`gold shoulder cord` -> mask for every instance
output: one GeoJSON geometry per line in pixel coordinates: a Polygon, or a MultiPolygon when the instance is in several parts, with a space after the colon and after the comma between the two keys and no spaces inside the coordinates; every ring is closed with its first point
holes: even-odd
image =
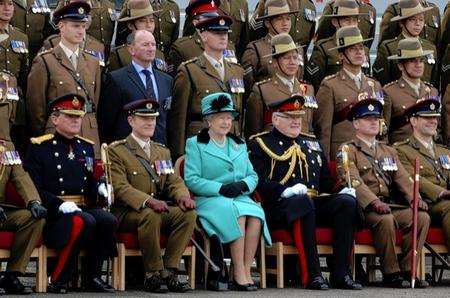
{"type": "Polygon", "coordinates": [[[278,155],[271,151],[263,141],[261,138],[256,138],[256,140],[265,153],[272,159],[271,164],[271,170],[269,175],[269,179],[272,179],[273,171],[277,161],[286,161],[290,159],[290,165],[288,170],[286,174],[283,178],[279,183],[283,185],[287,182],[293,173],[298,159],[298,163],[300,170],[300,176],[303,180],[302,164],[305,163],[305,168],[306,180],[309,181],[309,167],[306,159],[306,155],[302,152],[300,146],[295,142],[289,149],[285,151],[283,155],[278,155]]]}

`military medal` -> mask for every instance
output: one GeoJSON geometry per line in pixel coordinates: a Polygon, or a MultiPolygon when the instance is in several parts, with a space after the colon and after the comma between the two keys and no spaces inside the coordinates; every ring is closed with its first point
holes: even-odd
{"type": "Polygon", "coordinates": [[[167,63],[163,60],[159,58],[155,58],[155,64],[156,68],[162,71],[167,72],[167,63]]]}
{"type": "Polygon", "coordinates": [[[439,27],[439,23],[436,15],[433,15],[432,18],[434,27],[437,28],[439,27]]]}
{"type": "Polygon", "coordinates": [[[315,151],[321,152],[322,150],[318,141],[314,141],[308,140],[306,142],[307,147],[312,150],[315,151]]]}
{"type": "Polygon", "coordinates": [[[75,156],[75,154],[74,154],[72,149],[70,149],[70,150],[67,157],[68,157],[69,160],[74,160],[75,156]]]}
{"type": "Polygon", "coordinates": [[[167,161],[169,166],[170,172],[170,174],[174,174],[175,173],[172,162],[173,161],[169,160],[167,161]]]}
{"type": "Polygon", "coordinates": [[[241,21],[244,22],[245,22],[246,18],[245,17],[245,13],[243,9],[241,9],[243,8],[239,9],[241,21]]]}
{"type": "Polygon", "coordinates": [[[435,62],[434,55],[432,54],[430,54],[426,56],[427,59],[427,63],[430,64],[435,64],[435,62]]]}
{"type": "Polygon", "coordinates": [[[94,159],[91,157],[87,156],[86,155],[85,160],[86,167],[89,172],[93,172],[94,164],[94,159]]]}
{"type": "Polygon", "coordinates": [[[305,98],[305,102],[304,106],[308,108],[310,108],[317,109],[318,107],[317,101],[315,96],[313,95],[304,95],[303,97],[305,98]]]}
{"type": "Polygon", "coordinates": [[[445,170],[449,170],[450,168],[450,157],[448,155],[444,154],[443,154],[439,156],[439,158],[442,168],[447,169],[445,170]]]}
{"type": "Polygon", "coordinates": [[[370,64],[368,59],[366,56],[366,59],[364,63],[363,63],[361,67],[364,68],[369,68],[370,66],[370,64]]]}
{"type": "Polygon", "coordinates": [[[157,174],[160,175],[161,175],[161,164],[159,160],[156,160],[155,162],[155,166],[157,174]]]}
{"type": "Polygon", "coordinates": [[[223,58],[227,61],[234,63],[236,63],[238,62],[234,51],[233,50],[225,49],[223,52],[223,58]]]}
{"type": "Polygon", "coordinates": [[[172,23],[174,23],[174,25],[177,21],[175,14],[175,12],[171,10],[169,12],[172,23]]]}
{"type": "Polygon", "coordinates": [[[374,15],[372,11],[369,11],[369,20],[371,24],[374,24],[374,15]]]}
{"type": "Polygon", "coordinates": [[[316,14],[313,10],[306,8],[304,10],[304,15],[306,20],[310,21],[314,21],[316,16],[316,14]]]}
{"type": "MultiPolygon", "coordinates": [[[[10,166],[14,165],[18,165],[22,164],[19,153],[16,151],[3,151],[1,155],[1,164],[10,166]]],[[[5,149],[3,146],[0,146],[0,152],[5,149]]]]}
{"type": "Polygon", "coordinates": [[[7,94],[7,99],[17,101],[19,100],[18,89],[14,87],[8,87],[7,94]]]}
{"type": "Polygon", "coordinates": [[[161,173],[164,175],[168,174],[168,170],[165,159],[160,161],[161,165],[161,173]]]}

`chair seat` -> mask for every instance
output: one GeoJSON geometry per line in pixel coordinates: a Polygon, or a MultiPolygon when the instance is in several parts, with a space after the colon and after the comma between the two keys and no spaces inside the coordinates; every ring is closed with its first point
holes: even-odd
{"type": "MultiPolygon", "coordinates": [[[[355,236],[355,243],[361,245],[369,245],[373,246],[374,245],[374,241],[372,233],[370,229],[364,229],[359,231],[358,231],[355,236]]],[[[401,246],[403,241],[403,236],[401,231],[402,230],[396,229],[396,246],[401,246]]]]}
{"type": "MultiPolygon", "coordinates": [[[[15,234],[14,232],[4,231],[0,231],[0,249],[11,249],[14,240],[15,234]]],[[[36,249],[37,248],[41,247],[43,243],[42,238],[41,238],[36,245],[36,249]]]]}
{"type": "MultiPolygon", "coordinates": [[[[117,233],[117,241],[118,243],[122,243],[124,244],[126,249],[137,249],[141,248],[139,246],[137,234],[131,233],[117,233]]],[[[168,237],[167,235],[161,234],[160,239],[160,247],[162,248],[166,248],[168,237]]],[[[188,246],[191,246],[192,244],[193,243],[189,242],[188,246]]]]}
{"type": "Polygon", "coordinates": [[[446,241],[444,233],[442,228],[438,227],[431,227],[428,232],[426,240],[426,243],[438,245],[436,244],[445,245],[446,243],[446,241]]]}
{"type": "MultiPolygon", "coordinates": [[[[333,241],[333,230],[330,228],[316,228],[316,235],[317,245],[332,245],[333,241]]],[[[281,242],[285,245],[294,245],[294,241],[291,235],[291,232],[287,230],[275,230],[271,232],[272,239],[272,243],[281,242]]]]}

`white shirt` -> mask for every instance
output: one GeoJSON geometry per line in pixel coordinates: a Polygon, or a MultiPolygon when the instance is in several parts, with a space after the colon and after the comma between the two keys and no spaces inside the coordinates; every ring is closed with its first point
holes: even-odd
{"type": "Polygon", "coordinates": [[[214,68],[218,73],[222,80],[224,79],[225,73],[224,65],[223,60],[223,56],[218,60],[204,52],[204,55],[214,68]]]}
{"type": "Polygon", "coordinates": [[[75,63],[74,67],[75,69],[78,61],[79,53],[79,48],[77,47],[78,48],[74,51],[73,51],[66,46],[60,41],[59,44],[63,51],[66,55],[70,62],[75,63]],[[74,54],[75,56],[75,60],[72,60],[72,55],[74,54]]]}
{"type": "Polygon", "coordinates": [[[132,59],[132,64],[139,76],[145,88],[147,88],[146,79],[146,77],[142,70],[147,70],[150,72],[150,76],[152,81],[152,85],[155,97],[157,97],[154,99],[158,100],[159,98],[159,94],[156,79],[154,75],[153,69],[151,63],[149,67],[145,68],[138,64],[133,60],[132,59]]]}
{"type": "Polygon", "coordinates": [[[283,83],[284,84],[289,87],[291,93],[292,92],[293,92],[294,85],[295,81],[294,78],[290,79],[287,78],[277,73],[276,75],[278,76],[278,77],[283,83]]]}

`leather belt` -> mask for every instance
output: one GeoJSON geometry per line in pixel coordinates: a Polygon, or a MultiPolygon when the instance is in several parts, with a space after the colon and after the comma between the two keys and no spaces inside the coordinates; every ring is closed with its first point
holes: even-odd
{"type": "Polygon", "coordinates": [[[81,195],[67,195],[65,196],[58,196],[58,197],[66,202],[73,202],[78,205],[81,206],[86,205],[85,202],[85,196],[81,195]]]}
{"type": "Polygon", "coordinates": [[[313,189],[307,189],[307,195],[311,198],[313,199],[317,197],[318,195],[319,197],[319,192],[317,190],[313,189]]]}

